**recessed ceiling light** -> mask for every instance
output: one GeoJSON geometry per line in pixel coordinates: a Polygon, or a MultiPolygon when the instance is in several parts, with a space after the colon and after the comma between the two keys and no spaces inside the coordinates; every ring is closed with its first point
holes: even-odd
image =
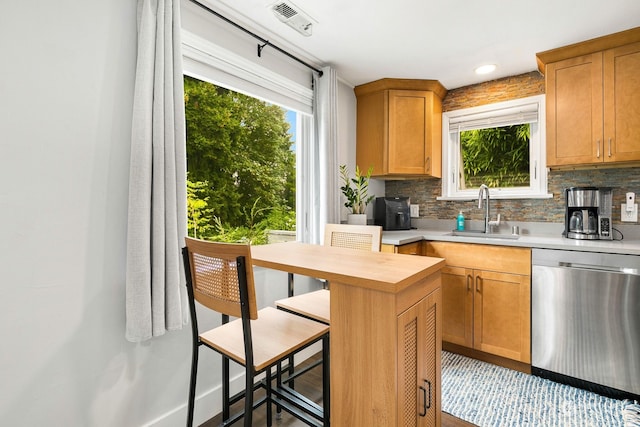
{"type": "Polygon", "coordinates": [[[494,64],[486,64],[488,65],[483,65],[475,69],[475,73],[478,74],[487,74],[492,72],[495,71],[496,67],[496,65],[494,64]]]}

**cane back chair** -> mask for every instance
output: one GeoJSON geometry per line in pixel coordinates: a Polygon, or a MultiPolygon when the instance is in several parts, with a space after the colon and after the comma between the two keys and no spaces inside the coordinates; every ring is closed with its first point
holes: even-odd
{"type": "Polygon", "coordinates": [[[320,323],[270,307],[257,310],[250,245],[210,242],[187,238],[183,253],[192,326],[192,363],[189,394],[187,427],[192,426],[195,400],[199,347],[204,346],[222,354],[223,425],[229,425],[244,417],[244,427],[251,426],[253,410],[266,402],[267,425],[272,426],[272,404],[276,404],[278,412],[283,409],[309,425],[329,425],[329,364],[323,365],[323,408],[283,384],[279,368],[274,379],[271,370],[294,353],[321,340],[323,344],[323,358],[328,358],[328,327],[320,323]],[[223,317],[221,325],[205,332],[198,331],[196,301],[203,306],[220,313],[223,317]],[[245,390],[233,396],[229,396],[229,359],[245,367],[245,390]],[[244,410],[231,417],[230,406],[244,397],[244,410]],[[259,400],[254,399],[254,391],[263,387],[266,395],[259,400]],[[265,373],[263,381],[256,381],[256,375],[265,373]],[[230,316],[238,319],[229,321],[230,316]]]}

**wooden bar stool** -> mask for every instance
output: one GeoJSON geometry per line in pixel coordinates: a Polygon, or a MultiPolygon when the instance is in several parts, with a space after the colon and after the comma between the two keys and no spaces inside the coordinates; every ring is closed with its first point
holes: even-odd
{"type": "Polygon", "coordinates": [[[311,320],[269,307],[257,310],[250,245],[218,243],[186,238],[186,246],[183,252],[192,324],[192,362],[188,408],[187,427],[192,426],[194,409],[199,347],[203,345],[221,354],[223,359],[223,425],[229,425],[244,417],[244,427],[251,426],[253,409],[266,402],[268,427],[272,425],[272,402],[277,405],[278,410],[283,409],[309,425],[329,425],[329,363],[323,365],[323,408],[298,393],[283,383],[278,369],[274,386],[271,371],[291,355],[319,341],[323,342],[323,358],[329,359],[328,326],[311,320]],[[222,314],[222,325],[205,332],[199,333],[195,305],[196,301],[205,307],[222,314]],[[245,367],[245,390],[234,396],[229,396],[229,359],[245,367]],[[230,406],[244,397],[244,411],[230,416],[230,406]],[[254,402],[254,390],[264,387],[266,396],[254,402]],[[264,372],[266,379],[256,382],[255,376],[264,372]],[[238,318],[229,322],[230,316],[238,318]]]}

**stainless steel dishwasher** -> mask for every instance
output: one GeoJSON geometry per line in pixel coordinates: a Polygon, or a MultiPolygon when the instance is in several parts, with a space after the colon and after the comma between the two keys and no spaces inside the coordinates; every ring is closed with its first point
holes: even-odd
{"type": "Polygon", "coordinates": [[[640,256],[543,249],[532,249],[532,374],[587,389],[616,398],[628,397],[638,399],[640,395],[640,256]]]}

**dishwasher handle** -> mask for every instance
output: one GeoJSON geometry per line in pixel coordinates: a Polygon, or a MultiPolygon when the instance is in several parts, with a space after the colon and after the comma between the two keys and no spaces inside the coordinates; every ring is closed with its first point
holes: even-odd
{"type": "Polygon", "coordinates": [[[572,262],[563,262],[558,262],[558,266],[567,268],[584,269],[589,270],[610,272],[635,275],[640,275],[640,270],[636,268],[632,268],[613,266],[597,265],[572,262]]]}

